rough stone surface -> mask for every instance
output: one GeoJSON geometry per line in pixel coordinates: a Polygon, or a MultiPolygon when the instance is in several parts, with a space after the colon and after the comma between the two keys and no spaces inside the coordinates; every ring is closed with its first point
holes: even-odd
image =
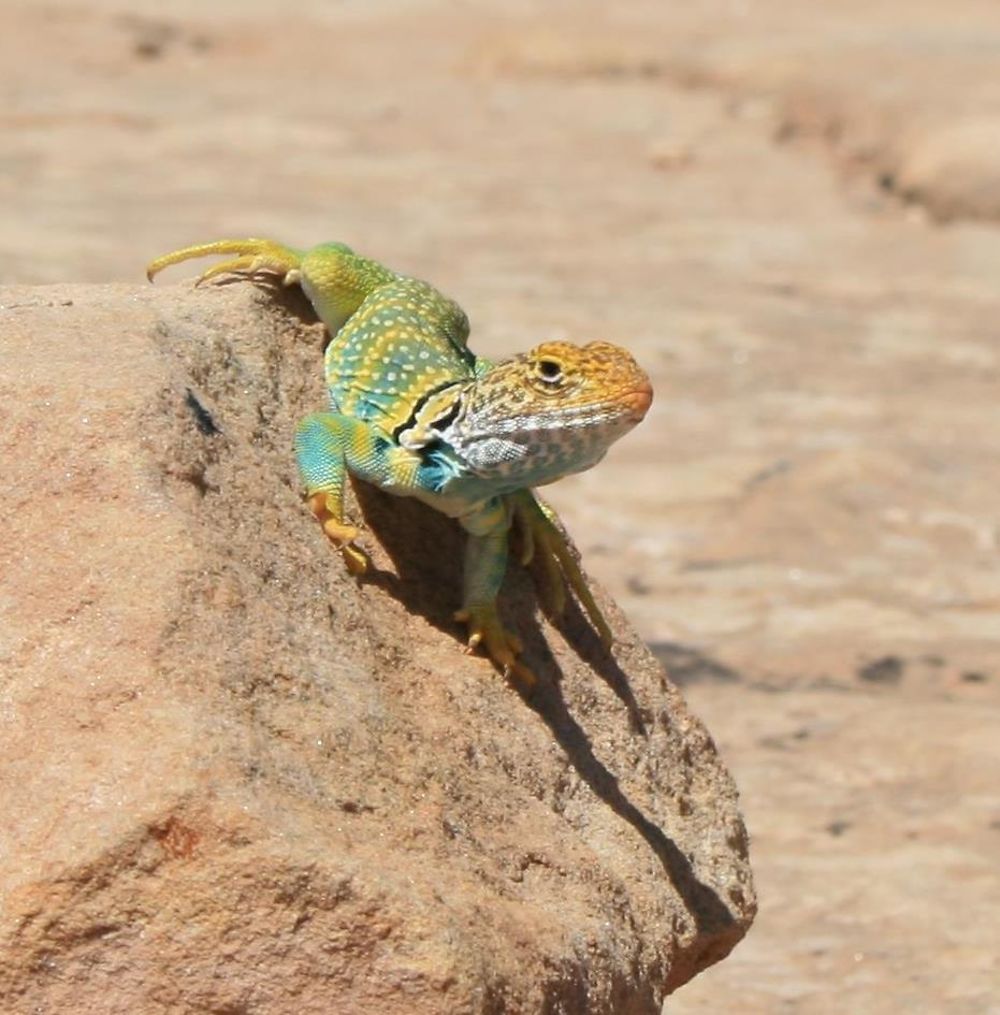
{"type": "Polygon", "coordinates": [[[556,630],[538,615],[528,576],[515,568],[503,597],[541,679],[536,693],[521,696],[480,659],[465,655],[451,615],[460,589],[460,536],[454,524],[419,505],[358,488],[377,571],[361,584],[349,578],[301,503],[289,442],[295,418],[322,403],[321,330],[299,300],[242,286],[209,289],[61,286],[0,290],[2,445],[6,505],[0,553],[1,768],[0,1007],[4,1012],[656,1012],[664,995],[731,950],[753,918],[755,902],[735,790],[705,729],[688,711],[654,659],[605,598],[620,643],[609,657],[575,612],[556,630]]]}

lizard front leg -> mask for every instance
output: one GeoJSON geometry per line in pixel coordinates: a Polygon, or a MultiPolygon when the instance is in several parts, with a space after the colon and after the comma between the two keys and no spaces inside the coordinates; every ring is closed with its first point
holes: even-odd
{"type": "MultiPolygon", "coordinates": [[[[346,480],[351,460],[355,458],[374,466],[378,463],[380,448],[378,435],[361,422],[340,414],[312,414],[301,421],[295,434],[295,447],[300,471],[307,489],[307,503],[328,536],[340,552],[349,571],[358,576],[368,569],[368,556],[355,542],[359,530],[353,525],[345,524],[343,506],[346,480]]],[[[362,468],[350,468],[352,472],[364,473],[362,468]]],[[[377,483],[378,476],[364,475],[377,483]]]]}
{"type": "MultiPolygon", "coordinates": [[[[363,574],[368,568],[368,556],[354,543],[359,531],[343,521],[344,490],[348,472],[381,488],[414,491],[419,485],[412,456],[392,443],[384,434],[366,423],[340,414],[311,414],[298,425],[295,442],[299,467],[307,489],[308,503],[327,534],[340,551],[351,574],[363,574]]],[[[535,684],[535,674],[517,658],[523,649],[520,640],[502,626],[495,603],[506,568],[510,510],[506,501],[497,497],[459,520],[470,535],[465,555],[463,606],[454,616],[468,625],[470,651],[481,646],[506,675],[513,675],[529,686],[535,684]]]]}
{"type": "Polygon", "coordinates": [[[481,645],[488,655],[502,670],[505,676],[515,675],[529,688],[537,682],[534,673],[518,659],[523,649],[520,639],[503,626],[497,610],[497,598],[506,568],[509,531],[511,517],[509,507],[505,499],[495,498],[475,512],[459,519],[469,535],[465,556],[463,606],[454,616],[468,625],[470,651],[481,645]]]}

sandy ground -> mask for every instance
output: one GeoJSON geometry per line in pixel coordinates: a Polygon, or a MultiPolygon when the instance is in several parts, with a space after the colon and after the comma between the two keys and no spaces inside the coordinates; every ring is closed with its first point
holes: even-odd
{"type": "Polygon", "coordinates": [[[593,574],[615,593],[713,731],[742,789],[761,899],[759,921],[732,957],[670,998],[668,1012],[1000,1012],[1000,746],[1000,644],[998,358],[1000,307],[1000,6],[971,0],[800,5],[791,0],[621,4],[301,3],[283,13],[260,0],[176,1],[167,16],[133,2],[7,2],[0,44],[0,279],[4,282],[141,280],[144,261],[174,246],[226,235],[270,235],[296,245],[336,238],[442,286],[470,311],[476,349],[496,356],[548,337],[609,338],[629,345],[650,371],[658,396],[649,420],[598,468],[551,491],[593,574]]]}

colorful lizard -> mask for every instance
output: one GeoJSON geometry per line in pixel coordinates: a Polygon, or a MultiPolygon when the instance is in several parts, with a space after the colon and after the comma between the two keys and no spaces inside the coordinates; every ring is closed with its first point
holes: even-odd
{"type": "Polygon", "coordinates": [[[265,239],[222,240],[184,248],[154,260],[147,269],[149,279],[169,265],[208,255],[235,255],[203,272],[199,282],[221,275],[277,274],[285,285],[300,285],[332,337],[324,357],[331,412],[309,415],[297,426],[295,448],[310,507],[354,575],[366,571],[368,556],[355,543],[359,530],[344,521],[345,480],[348,473],[396,495],[416,497],[460,522],[467,532],[463,604],[455,617],[468,625],[470,651],[480,644],[506,675],[514,674],[530,686],[535,676],[521,660],[522,642],[501,625],[496,600],[506,568],[509,528],[516,522],[522,537],[524,564],[538,554],[544,569],[548,609],[557,614],[565,607],[565,585],[572,587],[607,647],[612,635],[550,510],[530,489],[591,467],[604,456],[609,446],[643,418],[653,398],[650,382],[627,351],[603,341],[581,346],[553,340],[498,364],[476,357],[467,346],[469,322],[461,307],[426,283],[397,273],[339,243],[325,243],[302,252],[265,239]]]}

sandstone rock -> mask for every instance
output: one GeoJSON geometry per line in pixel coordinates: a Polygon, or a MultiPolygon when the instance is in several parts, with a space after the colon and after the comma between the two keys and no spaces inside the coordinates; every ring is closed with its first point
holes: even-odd
{"type": "Polygon", "coordinates": [[[735,790],[707,734],[611,603],[604,599],[619,638],[613,659],[604,653],[577,612],[554,629],[538,615],[528,576],[514,569],[504,598],[541,680],[531,696],[510,688],[484,659],[465,655],[451,614],[459,592],[461,539],[455,525],[420,505],[358,488],[377,572],[360,584],[347,576],[302,504],[289,442],[295,418],[323,403],[320,327],[294,296],[231,288],[50,287],[2,289],[2,456],[6,502],[2,560],[2,826],[0,830],[0,1010],[7,1012],[656,1012],[665,994],[729,952],[754,917],[755,901],[735,790]]]}

